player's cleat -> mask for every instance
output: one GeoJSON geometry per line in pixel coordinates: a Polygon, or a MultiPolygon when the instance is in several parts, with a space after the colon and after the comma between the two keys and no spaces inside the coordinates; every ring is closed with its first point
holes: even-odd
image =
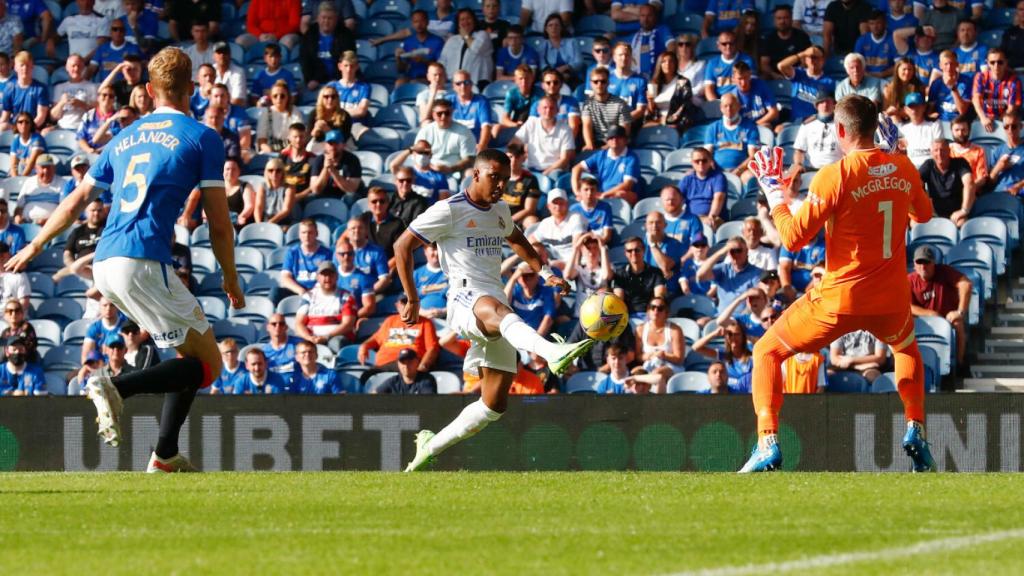
{"type": "Polygon", "coordinates": [[[406,467],[405,472],[412,472],[419,471],[430,465],[434,462],[434,458],[427,450],[427,446],[435,434],[428,430],[422,430],[415,436],[416,454],[413,460],[406,467]]]}
{"type": "Polygon", "coordinates": [[[563,375],[576,359],[587,353],[597,341],[588,338],[577,343],[572,344],[562,343],[560,339],[558,346],[562,352],[561,356],[549,365],[552,372],[559,376],[563,375]]]}
{"type": "Polygon", "coordinates": [[[903,439],[903,447],[907,455],[913,460],[912,469],[913,472],[936,472],[937,468],[926,440],[924,430],[921,423],[914,421],[907,422],[907,430],[903,439]]]}
{"type": "Polygon", "coordinates": [[[169,473],[193,473],[198,471],[191,463],[188,459],[179,453],[168,459],[161,459],[154,452],[151,456],[146,472],[150,474],[169,473]]]}
{"type": "Polygon", "coordinates": [[[123,401],[105,369],[101,369],[87,380],[86,389],[86,396],[93,401],[97,410],[98,435],[110,446],[118,447],[120,440],[120,426],[119,422],[123,406],[123,401]]]}
{"type": "Polygon", "coordinates": [[[781,469],[783,461],[781,451],[776,440],[774,438],[766,440],[763,447],[761,440],[757,443],[752,451],[749,459],[738,472],[742,474],[750,473],[775,471],[781,469]]]}

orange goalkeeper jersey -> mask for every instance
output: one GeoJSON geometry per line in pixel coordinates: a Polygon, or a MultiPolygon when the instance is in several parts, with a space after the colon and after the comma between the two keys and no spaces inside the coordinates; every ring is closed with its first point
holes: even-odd
{"type": "Polygon", "coordinates": [[[932,204],[923,187],[917,170],[906,155],[891,155],[877,149],[852,152],[839,161],[823,168],[815,175],[806,200],[794,215],[786,205],[777,206],[773,212],[773,218],[787,249],[794,252],[812,239],[824,225],[826,241],[826,274],[820,285],[811,291],[810,296],[824,311],[835,314],[884,314],[907,311],[911,302],[906,270],[906,231],[911,217],[917,222],[925,222],[932,217],[932,204]]]}

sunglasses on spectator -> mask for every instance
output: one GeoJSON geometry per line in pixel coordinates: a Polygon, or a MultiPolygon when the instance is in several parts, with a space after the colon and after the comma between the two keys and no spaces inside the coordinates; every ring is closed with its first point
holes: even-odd
{"type": "Polygon", "coordinates": [[[472,81],[468,80],[464,80],[462,81],[458,81],[452,83],[457,86],[472,85],[472,81]]]}
{"type": "Polygon", "coordinates": [[[265,170],[269,173],[276,173],[283,172],[283,169],[279,168],[268,168],[265,170]]]}
{"type": "Polygon", "coordinates": [[[667,309],[665,305],[660,305],[654,304],[656,305],[650,305],[647,309],[654,311],[663,311],[667,309]]]}
{"type": "Polygon", "coordinates": [[[605,79],[601,78],[592,78],[591,81],[592,84],[599,85],[607,84],[609,82],[605,79]]]}
{"type": "Polygon", "coordinates": [[[126,29],[122,27],[111,27],[110,29],[112,32],[117,31],[123,31],[126,29]]]}
{"type": "Polygon", "coordinates": [[[434,112],[435,115],[441,117],[448,116],[452,113],[451,112],[447,110],[438,110],[434,112]]]}
{"type": "Polygon", "coordinates": [[[599,47],[595,47],[591,50],[596,53],[605,53],[609,52],[609,48],[599,47]]]}
{"type": "Polygon", "coordinates": [[[272,321],[267,323],[268,326],[276,326],[285,324],[285,322],[279,321],[272,321]]]}
{"type": "Polygon", "coordinates": [[[333,94],[324,94],[320,97],[325,100],[332,100],[337,98],[337,95],[333,94]]]}
{"type": "Polygon", "coordinates": [[[718,42],[719,47],[720,46],[731,46],[735,44],[735,42],[731,41],[722,41],[718,42]]]}
{"type": "Polygon", "coordinates": [[[378,199],[369,200],[369,204],[387,204],[389,200],[382,198],[376,198],[378,199]]]}
{"type": "Polygon", "coordinates": [[[335,253],[340,257],[351,257],[355,254],[354,253],[353,251],[339,251],[335,253]]]}
{"type": "Polygon", "coordinates": [[[644,250],[641,248],[628,248],[624,250],[627,253],[642,253],[644,250]]]}
{"type": "Polygon", "coordinates": [[[21,313],[23,309],[19,308],[15,308],[11,307],[13,308],[7,308],[5,309],[5,313],[13,314],[16,313],[21,313]]]}
{"type": "Polygon", "coordinates": [[[1018,129],[1023,125],[1019,123],[1008,123],[1003,125],[1005,129],[1010,129],[1014,130],[1018,129]]]}
{"type": "Polygon", "coordinates": [[[400,178],[396,180],[399,183],[409,183],[413,182],[413,179],[411,178],[400,178]]]}
{"type": "Polygon", "coordinates": [[[709,162],[709,160],[704,158],[696,158],[698,159],[693,159],[692,162],[694,164],[704,164],[709,162]]]}
{"type": "Polygon", "coordinates": [[[730,255],[731,254],[738,254],[743,252],[744,250],[741,248],[733,248],[729,250],[730,255]]]}
{"type": "Polygon", "coordinates": [[[546,85],[554,85],[562,83],[558,80],[545,80],[543,83],[546,85]]]}
{"type": "Polygon", "coordinates": [[[1000,65],[1005,64],[1005,60],[999,59],[997,60],[990,60],[989,59],[988,64],[993,66],[996,65],[1000,65]]]}

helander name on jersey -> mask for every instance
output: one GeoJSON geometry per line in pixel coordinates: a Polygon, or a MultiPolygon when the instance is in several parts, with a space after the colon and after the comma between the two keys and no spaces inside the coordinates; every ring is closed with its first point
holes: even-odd
{"type": "Polygon", "coordinates": [[[163,131],[154,131],[144,130],[147,126],[143,126],[136,132],[118,142],[115,148],[115,154],[119,155],[134,146],[148,143],[161,145],[172,151],[180,144],[180,139],[173,135],[163,131]]]}

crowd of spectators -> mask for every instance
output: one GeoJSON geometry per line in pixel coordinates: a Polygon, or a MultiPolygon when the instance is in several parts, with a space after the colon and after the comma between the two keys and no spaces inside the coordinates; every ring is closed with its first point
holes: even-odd
{"type": "MultiPolygon", "coordinates": [[[[415,277],[425,319],[413,328],[397,320],[404,304],[394,277],[393,243],[410,222],[433,203],[464,189],[473,157],[485,148],[503,148],[513,164],[504,199],[542,258],[577,286],[571,297],[553,292],[513,256],[504,263],[507,296],[514,310],[541,332],[580,338],[575,312],[589,293],[611,290],[627,301],[633,326],[617,340],[597,346],[578,370],[599,372],[594,390],[612,393],[665,393],[676,373],[706,372],[706,392],[749,392],[750,346],[789,304],[823,278],[825,253],[822,235],[795,254],[781,248],[746,164],[758,146],[775,143],[791,149],[790,202],[801,203],[816,170],[840,158],[833,121],[836,100],[853,93],[867,96],[900,125],[900,148],[916,163],[939,216],[963,229],[978,199],[991,193],[1017,197],[1024,185],[1019,67],[1024,66],[1024,1],[1011,13],[977,3],[840,0],[796,0],[793,5],[742,0],[686,0],[670,7],[658,0],[423,2],[400,0],[192,1],[0,0],[0,148],[8,149],[0,203],[0,263],[26,244],[117,133],[155,111],[145,88],[147,58],[164,45],[179,44],[192,58],[196,83],[191,115],[220,133],[226,149],[225,186],[241,247],[250,247],[242,236],[258,229],[253,268],[242,271],[262,309],[233,318],[258,330],[228,332],[220,344],[226,365],[214,393],[432,393],[449,387],[430,370],[458,370],[466,344],[444,327],[447,283],[434,246],[418,255],[415,277]]],[[[6,325],[0,394],[43,394],[52,371],[45,353],[62,345],[76,345],[77,368],[63,371],[73,393],[92,370],[129,371],[161,359],[148,337],[92,288],[91,259],[111,203],[108,195],[87,206],[79,225],[54,245],[58,258],[25,274],[0,273],[6,325]],[[54,320],[60,330],[40,340],[30,320],[54,320]],[[75,301],[70,311],[43,305],[65,296],[75,301]]],[[[955,356],[964,364],[972,283],[930,246],[914,246],[912,279],[915,315],[946,318],[958,336],[955,356]]],[[[866,334],[854,334],[786,364],[787,392],[827,391],[829,374],[854,370],[871,383],[887,368],[884,348],[866,334]]],[[[174,251],[178,277],[203,298],[205,312],[217,321],[216,272],[203,243],[204,219],[197,191],[181,215],[174,251]]],[[[524,354],[514,389],[531,393],[569,389],[537,357],[524,354]]],[[[475,375],[461,375],[471,391],[475,375]]]]}

